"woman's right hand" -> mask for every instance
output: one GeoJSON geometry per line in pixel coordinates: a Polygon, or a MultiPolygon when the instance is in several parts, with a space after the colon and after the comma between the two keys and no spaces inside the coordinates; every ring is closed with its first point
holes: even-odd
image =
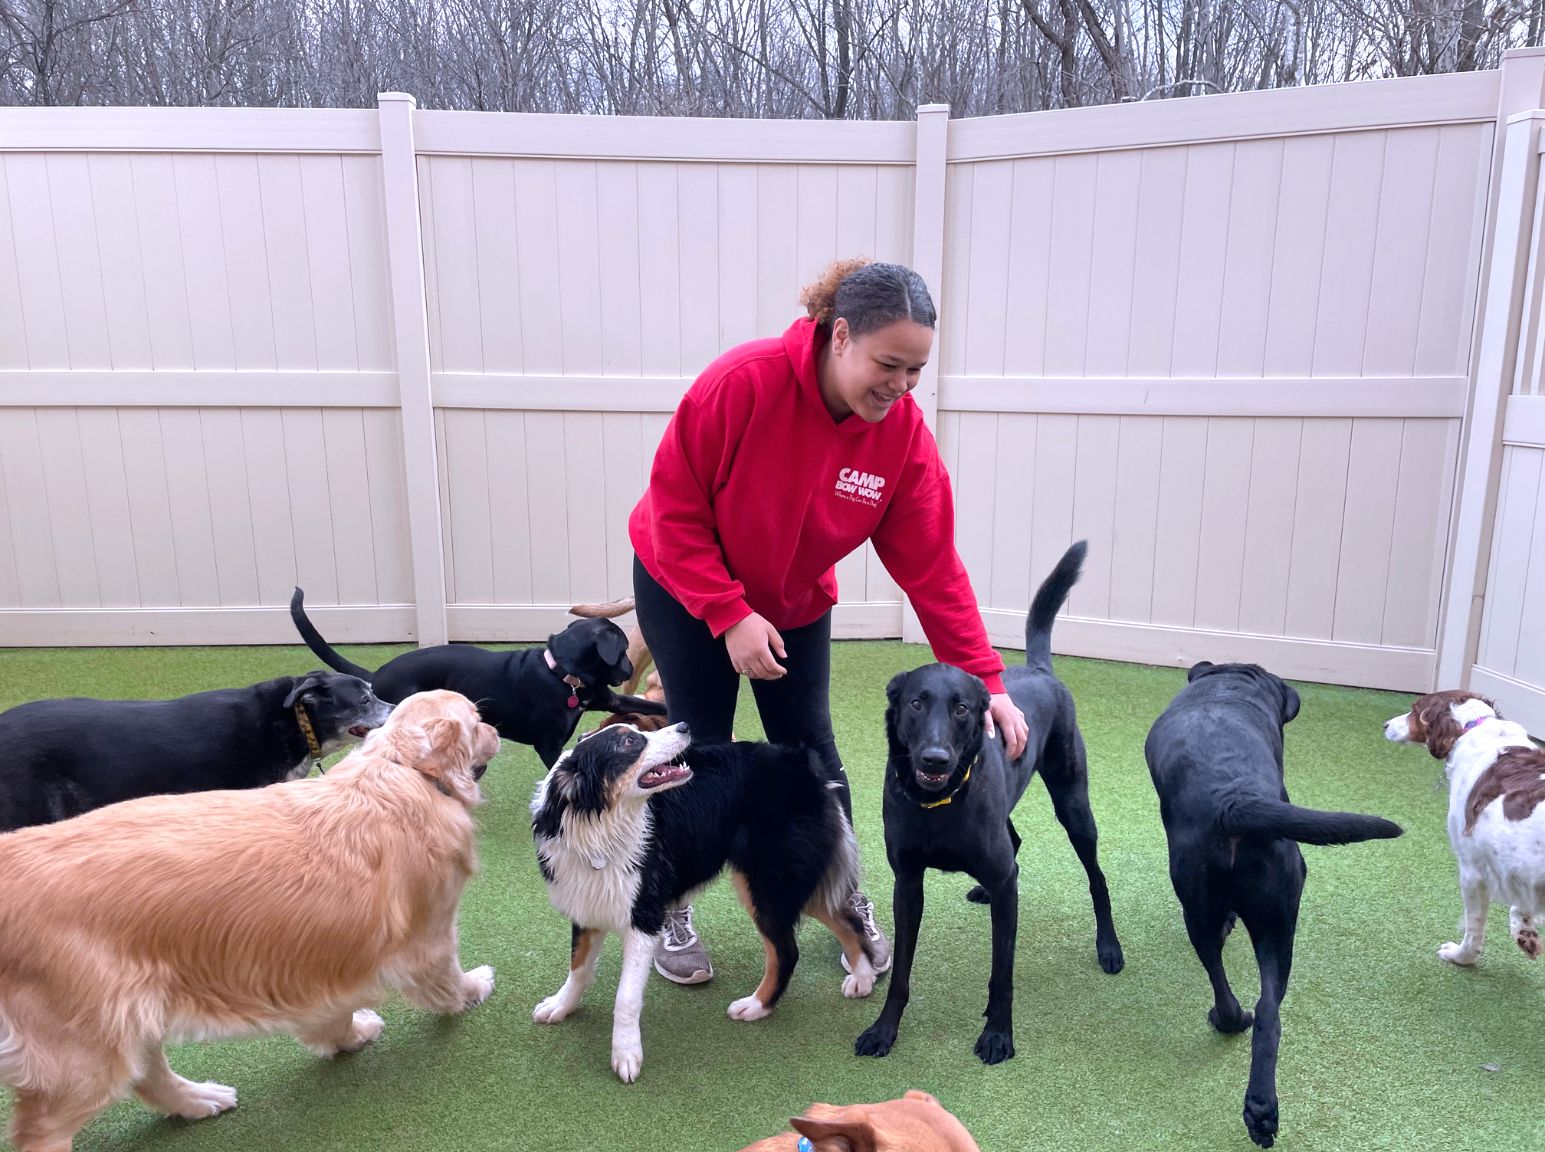
{"type": "Polygon", "coordinates": [[[775,680],[785,675],[786,669],[778,664],[774,656],[786,658],[786,650],[778,632],[765,618],[754,612],[729,628],[724,634],[724,639],[731,662],[736,672],[754,679],[775,680]]]}

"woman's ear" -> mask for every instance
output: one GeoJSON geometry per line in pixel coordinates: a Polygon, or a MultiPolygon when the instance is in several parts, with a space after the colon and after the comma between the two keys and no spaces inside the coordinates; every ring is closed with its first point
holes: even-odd
{"type": "Polygon", "coordinates": [[[831,346],[834,353],[840,354],[845,350],[851,339],[850,327],[846,318],[838,317],[832,323],[831,346]]]}

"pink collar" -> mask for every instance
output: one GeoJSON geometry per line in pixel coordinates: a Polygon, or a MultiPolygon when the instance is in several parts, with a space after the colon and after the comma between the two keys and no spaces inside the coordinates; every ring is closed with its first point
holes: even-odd
{"type": "Polygon", "coordinates": [[[545,662],[551,670],[560,675],[565,683],[571,687],[571,693],[566,702],[567,707],[572,708],[578,707],[580,703],[576,690],[583,685],[583,681],[575,675],[564,673],[558,666],[550,650],[545,648],[544,653],[545,662]]]}
{"type": "Polygon", "coordinates": [[[1496,719],[1496,715],[1479,717],[1467,723],[1462,730],[1462,734],[1467,732],[1481,724],[1489,720],[1496,719]]]}

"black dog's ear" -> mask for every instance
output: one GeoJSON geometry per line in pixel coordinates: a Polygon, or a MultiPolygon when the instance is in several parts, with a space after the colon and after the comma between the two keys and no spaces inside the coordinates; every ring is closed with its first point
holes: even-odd
{"type": "Polygon", "coordinates": [[[627,639],[622,630],[608,620],[603,622],[608,626],[599,630],[596,637],[596,648],[603,664],[610,667],[618,664],[620,658],[624,656],[627,648],[627,639]]]}
{"type": "Polygon", "coordinates": [[[1192,666],[1188,672],[1188,683],[1193,682],[1199,677],[1210,671],[1215,665],[1209,661],[1201,661],[1192,666]]]}
{"type": "Polygon", "coordinates": [[[577,674],[576,665],[582,662],[583,653],[590,645],[588,634],[590,621],[576,621],[559,633],[548,636],[547,647],[556,661],[567,673],[577,674]]]}
{"type": "Polygon", "coordinates": [[[1278,682],[1283,699],[1282,723],[1285,724],[1291,721],[1298,715],[1301,705],[1301,699],[1296,690],[1286,683],[1280,680],[1278,682]]]}
{"type": "Polygon", "coordinates": [[[910,673],[906,672],[900,672],[895,675],[888,684],[886,690],[887,700],[892,707],[899,705],[902,690],[910,673]]]}
{"type": "Polygon", "coordinates": [[[317,669],[296,682],[283,702],[283,708],[292,708],[299,702],[314,703],[319,691],[326,685],[329,673],[317,669]]]}
{"type": "Polygon", "coordinates": [[[991,693],[980,677],[971,676],[976,697],[976,710],[979,715],[987,711],[991,703],[991,693]]]}

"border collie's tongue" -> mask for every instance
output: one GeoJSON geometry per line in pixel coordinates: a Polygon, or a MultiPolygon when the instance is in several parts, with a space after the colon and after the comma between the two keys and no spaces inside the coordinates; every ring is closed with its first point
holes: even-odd
{"type": "Polygon", "coordinates": [[[646,769],[638,778],[638,787],[646,790],[681,781],[691,777],[691,769],[681,762],[682,758],[678,757],[669,762],[646,769]]]}

